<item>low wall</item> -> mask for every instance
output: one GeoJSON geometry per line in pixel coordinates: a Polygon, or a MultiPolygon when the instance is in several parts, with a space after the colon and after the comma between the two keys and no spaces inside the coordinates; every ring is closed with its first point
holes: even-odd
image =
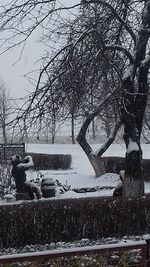
{"type": "Polygon", "coordinates": [[[53,169],[57,170],[58,169],[69,169],[71,166],[72,159],[71,155],[55,154],[48,154],[30,153],[31,157],[32,156],[34,164],[34,168],[37,170],[40,170],[45,169],[43,170],[53,169]]]}
{"type": "Polygon", "coordinates": [[[140,235],[150,233],[150,195],[147,196],[140,199],[132,199],[125,202],[119,198],[117,199],[110,197],[85,198],[81,199],[53,199],[34,201],[30,201],[19,204],[8,204],[4,206],[0,205],[0,247],[16,247],[23,246],[27,244],[42,244],[62,241],[66,242],[83,239],[83,238],[96,239],[104,237],[121,237],[125,235],[140,235]]]}
{"type": "MultiPolygon", "coordinates": [[[[102,157],[101,160],[103,161],[105,168],[105,172],[108,173],[118,173],[119,175],[120,170],[126,169],[125,168],[125,158],[121,157],[102,157]]],[[[150,181],[150,159],[144,159],[142,160],[142,164],[143,170],[144,180],[149,181],[150,181]]]]}

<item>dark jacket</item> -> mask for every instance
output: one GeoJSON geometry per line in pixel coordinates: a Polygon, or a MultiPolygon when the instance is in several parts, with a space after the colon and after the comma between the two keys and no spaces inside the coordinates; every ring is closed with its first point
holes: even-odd
{"type": "Polygon", "coordinates": [[[22,168],[18,169],[17,166],[13,166],[12,171],[12,175],[14,178],[16,186],[17,192],[18,193],[23,193],[24,191],[24,183],[26,180],[26,176],[25,169],[22,168]]]}

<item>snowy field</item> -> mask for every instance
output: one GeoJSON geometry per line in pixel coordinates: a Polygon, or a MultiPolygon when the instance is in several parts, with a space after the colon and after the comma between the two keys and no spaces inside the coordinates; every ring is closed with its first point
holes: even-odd
{"type": "MultiPolygon", "coordinates": [[[[73,145],[71,144],[53,144],[55,145],[47,144],[26,144],[26,152],[30,153],[31,152],[37,153],[54,154],[71,154],[72,160],[71,169],[67,170],[46,170],[40,171],[45,177],[49,177],[54,179],[54,180],[58,179],[61,184],[66,184],[70,186],[70,190],[62,194],[57,193],[55,198],[74,198],[94,196],[108,196],[112,195],[113,191],[119,180],[119,175],[110,173],[103,175],[97,179],[92,167],[87,157],[83,151],[78,144],[73,145]],[[78,189],[80,188],[88,188],[95,189],[95,192],[79,193],[74,192],[74,189],[78,189]]],[[[104,156],[125,156],[125,146],[122,144],[112,144],[109,149],[105,152],[104,156]]],[[[149,159],[150,157],[150,145],[146,144],[142,144],[143,153],[143,157],[149,159]]],[[[27,179],[30,180],[34,179],[34,180],[38,177],[39,173],[32,171],[27,171],[27,179]]],[[[146,193],[150,192],[150,183],[145,182],[145,191],[146,193]]],[[[94,151],[98,149],[101,145],[93,145],[92,147],[94,151]]]]}

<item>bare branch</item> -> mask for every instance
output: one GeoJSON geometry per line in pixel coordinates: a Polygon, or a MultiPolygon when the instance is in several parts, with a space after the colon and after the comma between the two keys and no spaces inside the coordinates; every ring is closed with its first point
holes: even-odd
{"type": "Polygon", "coordinates": [[[85,0],[81,2],[84,4],[86,3],[87,4],[95,3],[103,5],[109,8],[118,21],[121,23],[130,35],[134,41],[135,45],[136,43],[136,37],[133,31],[130,27],[131,26],[128,26],[126,22],[121,18],[113,7],[113,6],[106,2],[107,1],[97,0],[85,0]]]}
{"type": "Polygon", "coordinates": [[[99,114],[103,107],[108,102],[112,96],[114,92],[109,94],[108,94],[104,100],[103,100],[99,106],[96,111],[91,114],[88,115],[86,119],[82,125],[82,126],[76,139],[84,151],[87,155],[91,154],[92,150],[91,146],[88,143],[86,139],[86,132],[88,127],[93,119],[99,114]]]}
{"type": "Polygon", "coordinates": [[[104,153],[110,146],[113,142],[119,129],[122,124],[122,121],[120,120],[116,122],[109,137],[108,138],[105,142],[100,148],[100,149],[93,153],[91,154],[95,156],[101,157],[104,153]]]}

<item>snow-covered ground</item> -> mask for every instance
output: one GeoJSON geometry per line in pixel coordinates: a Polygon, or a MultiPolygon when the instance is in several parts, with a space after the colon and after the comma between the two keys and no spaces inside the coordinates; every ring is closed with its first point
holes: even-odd
{"type": "MultiPolygon", "coordinates": [[[[56,194],[56,198],[75,198],[93,196],[105,196],[112,195],[114,188],[117,184],[119,180],[119,175],[110,173],[103,175],[97,179],[92,167],[87,157],[83,151],[78,144],[73,145],[71,144],[53,144],[55,145],[47,144],[26,144],[26,152],[30,153],[30,152],[50,154],[71,154],[72,160],[71,169],[67,170],[46,170],[40,171],[45,177],[49,177],[55,179],[53,180],[59,179],[60,183],[70,185],[71,187],[69,191],[62,194],[56,194]],[[77,189],[78,188],[96,188],[95,192],[80,193],[76,193],[73,189],[77,189]]],[[[105,152],[104,156],[125,156],[125,146],[122,144],[112,144],[109,149],[105,152]]],[[[143,157],[148,159],[150,156],[150,145],[146,144],[142,144],[143,153],[143,157]]],[[[30,180],[38,178],[38,172],[31,171],[27,171],[27,179],[30,180]]],[[[150,183],[145,182],[145,193],[150,192],[150,183]]],[[[94,151],[98,149],[101,145],[91,145],[94,151]]]]}

